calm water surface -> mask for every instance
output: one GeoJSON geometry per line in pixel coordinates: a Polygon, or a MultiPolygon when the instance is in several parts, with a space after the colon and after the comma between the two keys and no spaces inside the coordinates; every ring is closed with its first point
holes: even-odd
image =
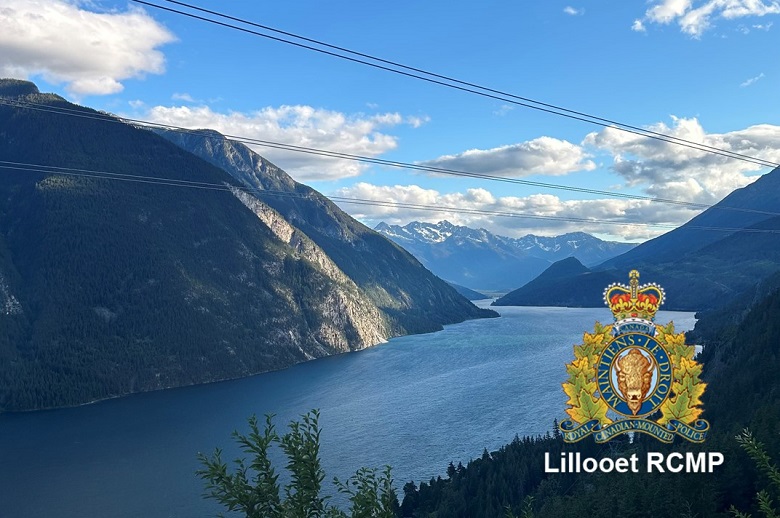
{"type": "MultiPolygon", "coordinates": [[[[346,478],[361,466],[392,465],[398,490],[408,480],[420,481],[444,474],[448,462],[466,461],[509,442],[516,436],[542,434],[550,430],[553,419],[563,417],[565,398],[559,386],[565,377],[564,364],[572,360],[572,347],[596,321],[611,322],[611,313],[606,309],[497,307],[503,317],[455,324],[438,333],[397,338],[375,348],[301,364],[285,370],[239,380],[130,396],[75,408],[0,416],[0,518],[65,517],[182,517],[213,516],[220,508],[201,498],[202,482],[192,474],[199,467],[194,455],[223,446],[226,460],[238,455],[229,436],[234,429],[246,430],[246,417],[274,412],[279,432],[293,419],[312,408],[321,409],[322,455],[328,490],[333,476],[346,478]]],[[[691,329],[695,321],[692,313],[659,312],[658,322],[674,320],[678,330],[691,329]]]]}

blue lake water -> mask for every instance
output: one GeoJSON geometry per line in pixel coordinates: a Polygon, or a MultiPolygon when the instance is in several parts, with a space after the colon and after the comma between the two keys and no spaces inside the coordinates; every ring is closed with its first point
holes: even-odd
{"type": "MultiPolygon", "coordinates": [[[[592,329],[594,321],[611,322],[609,309],[503,307],[500,318],[464,322],[435,333],[397,338],[374,348],[300,364],[288,369],[233,381],[135,395],[69,409],[0,415],[0,518],[62,517],[138,518],[214,516],[220,509],[215,503],[202,499],[203,483],[193,473],[199,467],[195,455],[222,446],[225,460],[235,458],[238,452],[229,435],[235,429],[245,431],[247,416],[275,413],[278,432],[283,432],[288,422],[314,407],[321,409],[322,455],[328,491],[332,477],[347,478],[359,467],[392,465],[398,491],[409,480],[421,481],[444,474],[449,461],[465,462],[511,441],[514,436],[544,434],[564,412],[564,396],[559,384],[565,379],[564,365],[573,358],[572,345],[580,342],[583,331],[592,329]]],[[[658,322],[674,321],[678,330],[691,329],[695,321],[692,313],[659,312],[658,322]]]]}

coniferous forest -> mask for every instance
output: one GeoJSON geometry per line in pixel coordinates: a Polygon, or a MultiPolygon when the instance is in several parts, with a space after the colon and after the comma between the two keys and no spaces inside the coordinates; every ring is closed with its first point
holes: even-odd
{"type": "Polygon", "coordinates": [[[780,87],[772,50],[779,47],[780,0],[646,0],[642,2],[295,1],[143,0],[0,0],[0,518],[184,518],[210,516],[260,518],[780,518],[780,87]]]}
{"type": "Polygon", "coordinates": [[[704,397],[705,417],[711,424],[710,435],[704,444],[694,445],[678,439],[673,445],[665,445],[650,437],[637,433],[632,444],[625,436],[599,446],[590,437],[573,445],[564,444],[553,430],[547,436],[518,438],[496,452],[487,452],[465,464],[450,465],[441,477],[418,483],[408,482],[403,487],[402,517],[493,517],[507,515],[544,517],[595,516],[647,517],[654,516],[705,517],[732,516],[730,508],[762,517],[756,494],[765,489],[778,501],[770,480],[740,446],[737,437],[747,427],[758,442],[762,442],[776,466],[780,455],[780,287],[780,276],[774,276],[764,280],[719,309],[700,314],[696,327],[688,336],[688,342],[705,345],[701,357],[708,387],[704,397]],[[544,453],[556,459],[562,451],[578,451],[590,457],[627,457],[634,453],[643,459],[646,452],[700,451],[724,453],[725,463],[712,473],[649,473],[601,474],[544,473],[544,453]]]}
{"type": "MultiPolygon", "coordinates": [[[[564,444],[555,421],[546,436],[517,438],[509,444],[463,464],[451,462],[442,475],[427,481],[405,483],[400,492],[393,486],[390,465],[379,478],[374,467],[359,470],[347,485],[336,483],[349,497],[353,517],[503,517],[512,518],[588,516],[673,517],[763,516],[767,518],[777,517],[775,503],[780,493],[780,471],[776,459],[780,458],[780,381],[776,373],[780,363],[780,275],[774,275],[720,308],[703,314],[686,341],[705,345],[701,358],[707,367],[706,417],[712,425],[711,434],[703,445],[681,441],[668,445],[642,434],[619,435],[601,446],[589,437],[575,444],[564,444]],[[647,459],[648,452],[689,454],[719,452],[726,461],[711,472],[647,472],[642,460],[638,472],[544,473],[545,454],[556,460],[565,452],[579,452],[583,457],[647,459]]],[[[199,457],[205,468],[197,474],[206,481],[206,496],[246,516],[298,516],[291,509],[301,505],[316,517],[348,516],[336,507],[330,506],[320,492],[325,475],[319,463],[319,414],[315,411],[290,424],[290,432],[280,439],[275,432],[269,415],[264,433],[259,430],[256,418],[250,419],[251,432],[248,436],[235,432],[234,437],[252,460],[235,460],[238,469],[232,475],[218,448],[212,457],[199,457]],[[284,500],[280,499],[276,473],[267,455],[269,444],[280,441],[290,460],[287,466],[293,475],[284,500]],[[247,464],[256,471],[256,485],[246,477],[247,464]],[[306,495],[306,503],[291,495],[306,495]]]]}
{"type": "Polygon", "coordinates": [[[42,94],[30,81],[0,80],[0,100],[36,104],[0,107],[0,155],[6,161],[0,183],[0,304],[0,411],[19,411],[81,404],[120,395],[233,378],[283,368],[305,360],[372,346],[391,336],[432,331],[465,319],[497,316],[493,311],[477,308],[400,248],[353,219],[316,191],[298,184],[274,166],[274,178],[299,198],[281,201],[278,207],[318,226],[288,223],[279,212],[255,199],[255,204],[273,215],[291,233],[286,242],[232,193],[243,186],[226,171],[208,163],[154,133],[70,103],[53,94],[42,94]],[[180,187],[193,182],[209,189],[180,187]],[[155,178],[166,178],[166,185],[155,184],[155,178]]]}

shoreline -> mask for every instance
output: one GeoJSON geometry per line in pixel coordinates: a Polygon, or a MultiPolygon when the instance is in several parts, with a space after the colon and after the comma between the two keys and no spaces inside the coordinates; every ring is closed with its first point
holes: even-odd
{"type": "MultiPolygon", "coordinates": [[[[494,318],[500,318],[501,314],[491,317],[482,316],[473,318],[467,318],[460,321],[441,325],[441,329],[427,332],[403,334],[390,337],[374,344],[360,349],[350,350],[302,360],[280,368],[264,370],[238,376],[209,380],[193,383],[174,385],[146,390],[137,391],[97,398],[89,401],[70,405],[64,405],[18,410],[0,410],[0,417],[4,415],[23,414],[61,410],[83,407],[107,401],[139,395],[171,390],[216,384],[251,378],[257,376],[282,371],[311,362],[335,357],[345,354],[358,353],[385,344],[394,339],[403,337],[436,333],[442,331],[448,326],[456,325],[475,320],[488,320],[494,318]]],[[[481,309],[489,309],[478,306],[481,309]]]]}
{"type": "MultiPolygon", "coordinates": [[[[77,408],[112,400],[157,392],[216,384],[246,379],[261,375],[282,371],[311,362],[340,356],[346,354],[358,353],[388,343],[393,339],[411,336],[431,334],[441,332],[447,327],[477,320],[490,320],[504,317],[499,313],[499,317],[482,317],[466,319],[461,321],[442,325],[441,329],[425,333],[413,333],[394,336],[370,346],[355,350],[346,351],[301,361],[279,368],[260,371],[244,375],[211,380],[194,383],[175,385],[147,390],[123,393],[99,398],[78,404],[55,406],[31,409],[0,411],[0,415],[26,414],[77,408]]],[[[601,307],[589,308],[554,306],[494,306],[498,308],[510,308],[514,307],[562,310],[569,309],[599,309],[601,307]]],[[[487,298],[471,302],[476,306],[482,309],[491,309],[491,305],[481,306],[496,299],[487,298]]],[[[691,313],[695,315],[696,311],[685,311],[665,309],[661,311],[691,313]]]]}

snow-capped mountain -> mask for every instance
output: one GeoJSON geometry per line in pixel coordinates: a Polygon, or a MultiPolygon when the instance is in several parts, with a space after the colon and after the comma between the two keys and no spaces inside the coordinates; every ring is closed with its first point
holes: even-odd
{"type": "Polygon", "coordinates": [[[634,244],[605,241],[583,232],[570,233],[553,237],[536,236],[531,234],[517,238],[496,235],[486,230],[455,225],[445,220],[435,224],[414,221],[404,226],[380,223],[374,229],[407,249],[435,274],[449,281],[479,290],[504,291],[519,287],[534,278],[554,262],[572,256],[587,266],[595,265],[621,254],[633,248],[634,244]]]}

